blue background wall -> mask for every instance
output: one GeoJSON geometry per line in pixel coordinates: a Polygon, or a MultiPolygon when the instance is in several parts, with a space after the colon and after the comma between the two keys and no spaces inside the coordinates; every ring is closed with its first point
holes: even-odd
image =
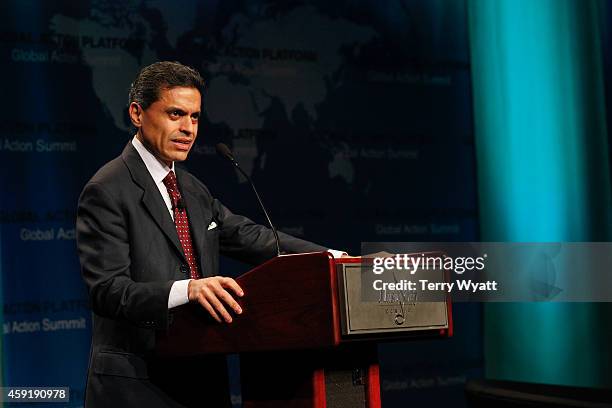
{"type": "MultiPolygon", "coordinates": [[[[494,1],[470,0],[468,6],[473,77],[476,147],[477,152],[481,238],[486,241],[536,242],[609,241],[611,219],[608,134],[604,88],[604,72],[610,69],[604,63],[600,25],[607,26],[607,2],[567,0],[498,0],[494,1]]],[[[499,379],[592,387],[608,387],[612,386],[611,357],[609,351],[612,334],[608,329],[611,315],[608,304],[581,303],[551,304],[488,304],[485,309],[485,348],[486,376],[499,379]]],[[[575,280],[581,279],[580,271],[576,271],[575,280]]]]}
{"type": "MultiPolygon", "coordinates": [[[[4,383],[11,385],[70,385],[74,397],[71,406],[81,405],[89,346],[90,313],[80,276],[74,241],[75,205],[82,186],[100,165],[118,155],[131,136],[126,114],[127,90],[138,69],[157,60],[177,60],[195,67],[208,79],[208,92],[204,99],[206,115],[188,165],[230,209],[263,221],[249,189],[231,168],[214,154],[214,143],[226,141],[257,184],[280,230],[358,254],[361,241],[477,240],[475,172],[465,5],[463,1],[360,2],[184,1],[3,2],[0,6],[0,51],[3,95],[0,123],[0,154],[3,160],[0,231],[4,326],[3,353],[4,383]],[[45,321],[75,320],[51,331],[45,321]]],[[[456,308],[457,336],[450,341],[381,345],[384,406],[400,406],[405,399],[427,401],[460,399],[466,375],[481,373],[482,348],[479,306],[463,305],[456,308]]],[[[247,267],[227,261],[223,271],[236,275],[247,267]]]]}

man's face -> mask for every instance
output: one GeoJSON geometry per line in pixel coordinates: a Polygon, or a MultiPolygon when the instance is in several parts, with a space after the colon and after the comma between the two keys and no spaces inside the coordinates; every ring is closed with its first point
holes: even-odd
{"type": "Polygon", "coordinates": [[[167,89],[161,89],[158,100],[144,110],[136,103],[132,103],[129,108],[130,119],[138,129],[137,138],[159,159],[170,166],[173,161],[185,161],[197,135],[201,104],[201,94],[196,88],[188,87],[174,87],[167,89]]]}

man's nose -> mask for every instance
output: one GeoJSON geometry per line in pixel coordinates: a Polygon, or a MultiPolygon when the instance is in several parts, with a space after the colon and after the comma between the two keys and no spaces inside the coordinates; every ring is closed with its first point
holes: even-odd
{"type": "Polygon", "coordinates": [[[194,134],[197,128],[197,122],[188,116],[185,116],[181,121],[181,126],[180,131],[185,134],[190,136],[194,134]]]}

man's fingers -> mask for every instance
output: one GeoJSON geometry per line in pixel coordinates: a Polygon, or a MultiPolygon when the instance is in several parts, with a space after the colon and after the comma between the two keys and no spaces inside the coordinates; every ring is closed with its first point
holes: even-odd
{"type": "Polygon", "coordinates": [[[221,287],[217,287],[219,288],[215,288],[215,293],[217,297],[217,298],[221,299],[238,314],[242,314],[242,310],[239,305],[231,295],[231,294],[221,287]]]}
{"type": "Polygon", "coordinates": [[[215,292],[209,292],[207,298],[208,301],[212,306],[223,318],[227,323],[231,323],[232,322],[232,318],[218,298],[215,292]]]}
{"type": "Polygon", "coordinates": [[[215,311],[214,309],[204,296],[199,297],[199,302],[217,322],[221,323],[221,319],[215,311]]]}
{"type": "Polygon", "coordinates": [[[242,289],[235,280],[231,278],[226,277],[221,279],[221,284],[223,287],[232,289],[233,292],[240,297],[244,296],[244,292],[242,289]]]}
{"type": "Polygon", "coordinates": [[[201,285],[193,288],[195,294],[193,297],[198,299],[199,303],[207,310],[212,317],[219,322],[224,321],[231,323],[233,320],[225,305],[231,308],[237,314],[241,314],[243,310],[228,290],[230,290],[238,296],[243,296],[244,292],[234,279],[225,277],[212,277],[196,281],[201,285]]]}

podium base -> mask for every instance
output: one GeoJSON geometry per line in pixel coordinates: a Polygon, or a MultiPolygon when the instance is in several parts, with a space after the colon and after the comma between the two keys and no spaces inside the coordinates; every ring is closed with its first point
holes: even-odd
{"type": "Polygon", "coordinates": [[[349,345],[323,351],[290,351],[267,353],[242,353],[241,357],[242,408],[381,408],[378,356],[376,345],[367,345],[349,345]]]}

